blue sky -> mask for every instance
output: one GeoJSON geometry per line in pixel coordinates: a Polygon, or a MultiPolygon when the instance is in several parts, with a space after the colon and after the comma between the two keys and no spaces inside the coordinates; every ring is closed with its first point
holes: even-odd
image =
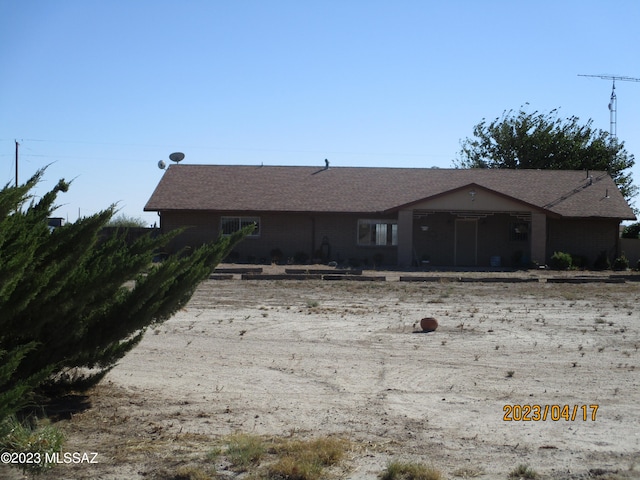
{"type": "MultiPolygon", "coordinates": [[[[557,107],[561,117],[577,116],[585,123],[592,118],[595,127],[608,131],[611,82],[577,74],[613,74],[640,78],[640,1],[498,1],[258,0],[0,0],[0,184],[14,182],[15,139],[19,142],[19,181],[24,181],[39,168],[50,165],[35,194],[45,193],[61,178],[74,179],[70,191],[59,197],[58,215],[73,221],[117,202],[122,213],[154,223],[158,216],[142,209],[162,175],[156,163],[176,150],[186,153],[185,163],[212,164],[322,165],[327,157],[333,166],[451,167],[463,141],[483,118],[490,120],[528,103],[528,110],[547,112],[557,107]]],[[[617,82],[617,135],[640,163],[640,82],[617,82]]],[[[633,169],[635,183],[640,185],[640,166],[633,169]]]]}

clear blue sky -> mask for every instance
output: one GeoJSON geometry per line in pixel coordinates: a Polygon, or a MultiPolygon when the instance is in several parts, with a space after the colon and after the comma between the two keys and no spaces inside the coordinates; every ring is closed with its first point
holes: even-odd
{"type": "MultiPolygon", "coordinates": [[[[0,0],[0,184],[14,182],[14,139],[20,142],[19,181],[24,181],[40,167],[51,164],[36,194],[49,190],[59,178],[74,179],[70,192],[60,196],[57,214],[72,221],[118,202],[122,213],[154,223],[156,213],[143,213],[143,207],[162,175],[156,163],[176,150],[186,153],[185,163],[212,164],[322,165],[327,157],[333,166],[451,167],[461,143],[484,117],[491,120],[528,102],[530,111],[546,112],[559,107],[561,117],[578,116],[582,122],[593,118],[595,127],[608,131],[611,82],[577,74],[613,74],[640,78],[640,2],[636,0],[512,1],[244,0],[0,0]]],[[[640,164],[640,82],[618,82],[618,135],[640,164]]],[[[634,182],[640,185],[640,167],[634,167],[634,182]]]]}

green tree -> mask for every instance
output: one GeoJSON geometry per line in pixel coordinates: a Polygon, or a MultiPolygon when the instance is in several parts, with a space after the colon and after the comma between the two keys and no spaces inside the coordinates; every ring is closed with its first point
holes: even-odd
{"type": "Polygon", "coordinates": [[[148,227],[148,224],[145,219],[131,216],[128,216],[124,214],[119,214],[111,219],[106,226],[111,227],[136,227],[141,228],[148,227]]]}
{"type": "Polygon", "coordinates": [[[633,183],[630,169],[634,164],[634,156],[628,153],[624,147],[624,142],[619,142],[604,131],[593,129],[591,119],[585,124],[581,124],[578,117],[559,118],[557,108],[546,114],[537,112],[529,113],[522,108],[517,113],[512,110],[504,112],[502,116],[489,123],[484,119],[473,128],[473,137],[462,141],[458,160],[454,164],[459,168],[559,169],[574,170],[607,170],[628,202],[637,194],[638,189],[633,183]]]}
{"type": "Polygon", "coordinates": [[[640,238],[640,222],[636,222],[638,223],[631,224],[624,227],[622,235],[621,234],[622,238],[627,238],[636,239],[640,238]]]}
{"type": "Polygon", "coordinates": [[[148,326],[167,320],[189,300],[196,287],[246,234],[245,230],[202,246],[190,252],[175,255],[158,265],[152,265],[153,254],[174,235],[154,237],[147,235],[132,242],[125,242],[126,229],[120,229],[106,240],[98,234],[114,215],[114,207],[50,231],[46,220],[55,209],[54,202],[59,193],[67,190],[68,184],[61,181],[37,202],[29,199],[29,192],[43,175],[41,170],[24,185],[16,187],[6,186],[0,194],[0,419],[18,408],[34,390],[52,392],[58,389],[85,387],[98,382],[117,361],[139,342],[148,326]]]}

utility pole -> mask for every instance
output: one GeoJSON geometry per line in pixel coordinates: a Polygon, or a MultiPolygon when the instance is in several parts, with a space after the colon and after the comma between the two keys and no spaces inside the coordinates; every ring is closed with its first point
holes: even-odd
{"type": "Polygon", "coordinates": [[[610,80],[613,82],[612,91],[608,108],[610,112],[610,135],[613,140],[617,137],[617,98],[615,92],[615,80],[626,81],[640,82],[640,78],[636,78],[632,77],[615,75],[583,75],[579,74],[578,76],[589,77],[593,77],[610,80]]]}
{"type": "Polygon", "coordinates": [[[17,140],[15,140],[15,186],[18,187],[18,158],[19,144],[17,140]]]}

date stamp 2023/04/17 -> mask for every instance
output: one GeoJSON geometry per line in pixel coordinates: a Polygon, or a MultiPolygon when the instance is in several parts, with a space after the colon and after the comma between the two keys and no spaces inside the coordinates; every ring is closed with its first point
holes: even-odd
{"type": "Polygon", "coordinates": [[[534,404],[530,405],[526,404],[506,404],[503,408],[504,415],[503,416],[503,421],[558,421],[562,420],[569,421],[596,421],[596,417],[599,406],[598,404],[580,405],[570,405],[550,404],[542,405],[534,404]]]}

